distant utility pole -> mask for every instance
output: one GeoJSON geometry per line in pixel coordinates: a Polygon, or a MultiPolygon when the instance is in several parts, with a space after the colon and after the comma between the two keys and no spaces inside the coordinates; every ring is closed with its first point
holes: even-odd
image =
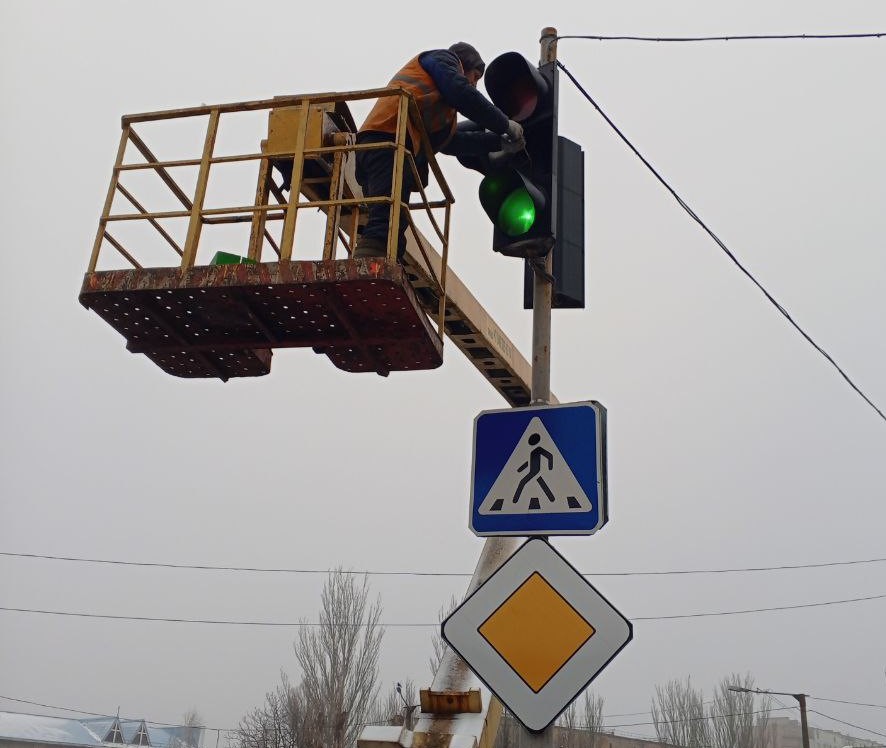
{"type": "Polygon", "coordinates": [[[797,700],[799,704],[801,718],[802,748],[810,748],[807,718],[806,701],[807,695],[802,693],[795,693],[779,692],[768,690],[752,689],[730,686],[729,691],[748,693],[791,696],[797,700]]]}

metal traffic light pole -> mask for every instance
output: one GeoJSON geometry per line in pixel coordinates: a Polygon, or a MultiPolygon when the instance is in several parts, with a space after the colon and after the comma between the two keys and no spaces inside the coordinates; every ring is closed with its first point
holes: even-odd
{"type": "MultiPolygon", "coordinates": [[[[489,748],[497,731],[501,707],[492,705],[487,696],[479,711],[447,707],[446,702],[457,695],[467,696],[470,689],[481,686],[480,682],[451,647],[447,647],[437,668],[431,687],[422,693],[422,705],[410,739],[413,745],[435,744],[453,745],[444,738],[470,737],[475,747],[489,748]]],[[[533,347],[530,398],[532,404],[549,404],[552,399],[550,384],[550,352],[553,285],[551,281],[552,257],[549,251],[543,262],[539,259],[534,270],[533,347]]],[[[488,537],[465,595],[466,599],[489,578],[519,547],[522,538],[513,535],[488,537]]],[[[521,741],[522,748],[553,748],[555,727],[551,726],[541,732],[525,731],[521,741]]],[[[556,28],[545,27],[541,36],[541,64],[556,61],[556,28]]],[[[365,728],[358,744],[360,748],[381,748],[397,740],[373,738],[369,731],[375,728],[365,728]]]]}
{"type": "MultiPolygon", "coordinates": [[[[550,374],[551,321],[552,317],[553,283],[551,279],[553,248],[544,258],[544,273],[535,265],[542,263],[539,259],[532,263],[533,273],[533,314],[531,400],[532,404],[549,404],[551,399],[550,374]]],[[[541,732],[535,733],[526,729],[520,743],[525,748],[553,748],[555,727],[551,725],[541,732]]],[[[541,46],[540,65],[556,61],[557,35],[556,28],[546,27],[542,29],[540,41],[541,46]]]]}
{"type": "MultiPolygon", "coordinates": [[[[531,400],[532,404],[550,404],[550,358],[553,287],[551,277],[553,265],[551,249],[544,258],[544,273],[533,262],[533,315],[531,400]]],[[[542,30],[540,41],[541,47],[540,64],[556,63],[557,40],[556,28],[546,27],[542,30]]]]}

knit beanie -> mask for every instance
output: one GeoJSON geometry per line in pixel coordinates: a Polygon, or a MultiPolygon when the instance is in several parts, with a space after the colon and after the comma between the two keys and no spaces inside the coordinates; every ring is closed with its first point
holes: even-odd
{"type": "Polygon", "coordinates": [[[473,46],[465,42],[457,42],[449,47],[449,51],[455,54],[461,62],[466,73],[472,70],[477,70],[482,75],[485,70],[485,64],[478,52],[473,46]]]}

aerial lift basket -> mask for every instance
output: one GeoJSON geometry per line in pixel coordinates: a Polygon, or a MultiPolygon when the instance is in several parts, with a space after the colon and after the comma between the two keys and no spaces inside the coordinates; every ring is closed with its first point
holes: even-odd
{"type": "MultiPolygon", "coordinates": [[[[384,202],[390,206],[394,228],[402,211],[412,226],[410,207],[389,197],[363,198],[350,173],[355,150],[383,146],[395,150],[395,188],[406,169],[417,168],[405,146],[406,119],[418,114],[408,96],[393,88],[350,94],[325,94],[125,116],[117,159],[92,254],[78,299],[126,338],[128,351],[144,354],[166,372],[179,377],[226,379],[269,374],[273,348],[310,347],[344,371],[378,373],[435,368],[442,363],[442,315],[435,330],[419,303],[403,267],[396,261],[396,235],[390,231],[388,258],[350,259],[365,204],[384,202]],[[203,116],[208,118],[203,153],[199,159],[160,162],[133,128],[139,122],[203,116]],[[399,96],[401,121],[394,144],[357,146],[347,99],[374,98],[382,95],[399,96]],[[255,162],[259,169],[254,204],[210,209],[203,206],[212,165],[233,161],[255,162]],[[213,153],[220,116],[228,113],[269,109],[268,131],[259,153],[217,156],[213,153]],[[116,221],[146,221],[178,254],[174,266],[144,267],[138,260],[138,247],[124,245],[108,231],[116,221]],[[181,203],[182,210],[151,212],[121,183],[128,171],[153,170],[181,203]],[[320,260],[292,259],[297,213],[307,207],[324,211],[327,225],[320,260]],[[200,246],[201,228],[212,223],[250,223],[249,245],[238,249],[200,246]],[[181,165],[199,168],[194,193],[188,196],[171,175],[181,165]],[[98,271],[99,254],[110,246],[132,267],[98,271]],[[164,220],[187,220],[187,236],[180,246],[164,228],[164,220]],[[135,208],[136,213],[111,213],[115,197],[122,197],[135,208]],[[139,152],[145,161],[123,163],[130,145],[139,152]],[[273,220],[283,224],[276,238],[268,227],[273,220]],[[348,253],[347,259],[334,259],[339,246],[348,253]],[[195,262],[200,258],[213,257],[205,265],[195,262]]],[[[428,213],[447,254],[451,194],[443,181],[444,200],[433,203],[425,199],[419,207],[428,213]],[[432,210],[446,209],[445,229],[440,231],[432,210]]],[[[445,298],[445,261],[437,281],[440,298],[445,298]]]]}

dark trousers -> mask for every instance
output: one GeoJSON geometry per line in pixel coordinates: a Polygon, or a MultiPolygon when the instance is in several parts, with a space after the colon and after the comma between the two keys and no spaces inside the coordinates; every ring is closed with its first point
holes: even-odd
{"type": "MultiPolygon", "coordinates": [[[[395,153],[392,148],[357,151],[356,162],[356,178],[363,189],[364,197],[390,197],[392,193],[392,183],[395,153]]],[[[368,220],[362,231],[362,237],[379,240],[386,244],[390,219],[391,205],[380,203],[369,206],[368,220]]],[[[412,171],[408,163],[404,163],[403,182],[400,197],[401,202],[408,204],[411,192],[416,189],[412,171]]],[[[401,208],[398,235],[398,259],[402,259],[405,249],[405,233],[408,222],[405,209],[401,208]]],[[[389,138],[366,136],[362,133],[358,138],[358,143],[373,142],[391,142],[389,138]]]]}

